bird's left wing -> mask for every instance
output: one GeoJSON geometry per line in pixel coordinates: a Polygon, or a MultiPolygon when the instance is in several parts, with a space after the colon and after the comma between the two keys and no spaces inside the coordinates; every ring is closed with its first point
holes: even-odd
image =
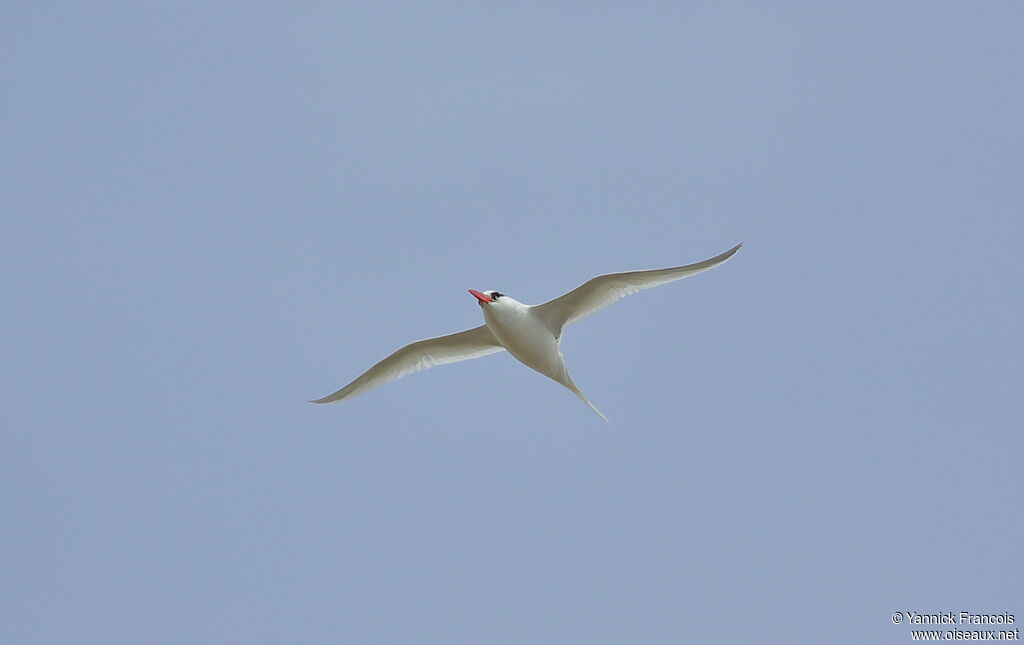
{"type": "Polygon", "coordinates": [[[724,262],[734,255],[743,244],[739,245],[715,257],[693,264],[670,268],[609,274],[596,277],[564,295],[540,305],[535,306],[533,310],[544,322],[546,327],[556,336],[560,335],[563,327],[599,311],[625,297],[639,291],[691,276],[714,267],[724,262]]]}
{"type": "Polygon", "coordinates": [[[472,329],[444,336],[414,342],[399,349],[375,365],[349,384],[333,393],[311,402],[316,403],[331,403],[356,396],[376,387],[405,376],[438,365],[481,357],[504,349],[486,326],[486,324],[472,329]]]}

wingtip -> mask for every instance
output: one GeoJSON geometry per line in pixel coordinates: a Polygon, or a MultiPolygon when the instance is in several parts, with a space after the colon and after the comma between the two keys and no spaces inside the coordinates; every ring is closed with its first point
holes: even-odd
{"type": "Polygon", "coordinates": [[[737,253],[744,243],[741,242],[735,246],[717,257],[722,259],[722,261],[726,260],[730,258],[737,253]]]}

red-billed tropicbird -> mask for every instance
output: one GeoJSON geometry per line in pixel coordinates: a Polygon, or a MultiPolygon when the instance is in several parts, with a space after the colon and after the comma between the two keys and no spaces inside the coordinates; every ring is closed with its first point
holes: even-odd
{"type": "Polygon", "coordinates": [[[603,419],[608,420],[576,385],[569,374],[560,350],[561,335],[564,327],[588,316],[635,292],[691,276],[723,263],[738,251],[740,244],[726,252],[704,261],[679,267],[608,274],[596,277],[564,295],[539,305],[527,305],[496,291],[469,290],[477,299],[483,311],[485,324],[465,331],[412,343],[394,352],[347,385],[335,392],[312,402],[317,403],[332,403],[356,396],[388,382],[433,366],[475,358],[505,350],[522,363],[561,384],[574,393],[603,419]]]}

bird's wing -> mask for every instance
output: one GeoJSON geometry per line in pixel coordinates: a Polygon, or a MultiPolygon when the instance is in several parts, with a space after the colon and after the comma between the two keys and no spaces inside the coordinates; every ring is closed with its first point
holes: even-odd
{"type": "Polygon", "coordinates": [[[317,403],[331,403],[356,396],[391,381],[434,366],[449,363],[481,357],[504,349],[485,325],[478,327],[449,335],[417,341],[403,347],[376,364],[352,382],[335,392],[324,397],[310,402],[317,403]]]}
{"type": "Polygon", "coordinates": [[[540,305],[535,306],[533,310],[556,336],[560,335],[563,327],[584,318],[609,306],[624,297],[642,290],[691,276],[714,267],[724,262],[737,252],[742,243],[717,256],[701,262],[684,266],[661,269],[608,274],[593,278],[577,288],[559,297],[540,305]]]}

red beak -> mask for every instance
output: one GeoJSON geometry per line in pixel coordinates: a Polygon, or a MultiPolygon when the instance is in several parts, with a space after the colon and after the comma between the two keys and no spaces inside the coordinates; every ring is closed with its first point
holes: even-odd
{"type": "Polygon", "coordinates": [[[469,289],[468,292],[474,296],[482,303],[488,303],[493,302],[493,299],[489,296],[477,290],[473,289],[469,289]]]}

